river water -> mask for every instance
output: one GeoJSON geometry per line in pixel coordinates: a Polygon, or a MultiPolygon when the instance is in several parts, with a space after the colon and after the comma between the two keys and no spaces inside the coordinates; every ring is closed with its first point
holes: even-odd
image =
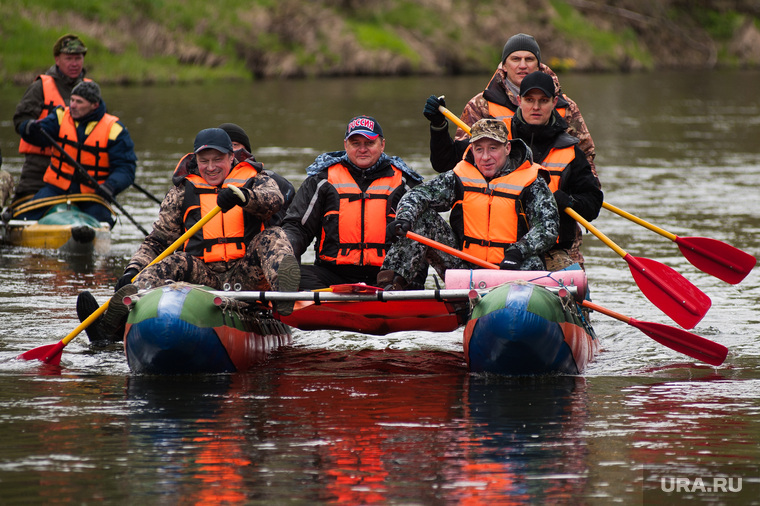
{"type": "MultiPolygon", "coordinates": [[[[721,367],[708,366],[663,347],[633,327],[596,313],[592,319],[604,349],[582,376],[517,379],[468,375],[463,361],[461,333],[398,333],[381,337],[339,332],[294,332],[295,344],[276,353],[259,369],[240,375],[156,378],[131,375],[121,349],[91,350],[83,335],[66,346],[61,368],[13,359],[23,351],[59,341],[78,324],[74,309],[77,292],[88,288],[102,304],[142,236],[127,219],[116,226],[110,255],[80,259],[2,246],[0,254],[0,503],[291,504],[670,504],[691,499],[706,504],[759,504],[760,490],[760,281],[757,268],[739,285],[729,285],[694,268],[671,241],[604,210],[594,224],[631,255],[655,259],[676,269],[711,297],[713,307],[692,332],[730,347],[729,357],[721,367]]],[[[597,165],[607,201],[680,236],[703,236],[725,241],[756,256],[760,253],[760,72],[561,75],[565,92],[578,102],[597,146],[597,165]]],[[[340,149],[346,122],[356,114],[374,114],[385,129],[388,153],[402,157],[423,175],[429,176],[427,123],[420,111],[428,94],[445,94],[449,108],[458,112],[491,76],[449,78],[342,79],[207,86],[102,88],[110,112],[120,116],[132,133],[139,155],[138,184],[162,197],[177,159],[190,150],[196,131],[230,121],[247,129],[257,158],[300,185],[306,167],[320,152],[340,149]]],[[[594,302],[639,320],[676,326],[643,296],[623,259],[589,233],[583,245],[594,302]]],[[[0,137],[5,169],[17,175],[21,164],[10,119],[23,88],[4,88],[0,101],[0,137]]],[[[148,229],[158,207],[135,189],[118,196],[123,206],[148,229]]]]}

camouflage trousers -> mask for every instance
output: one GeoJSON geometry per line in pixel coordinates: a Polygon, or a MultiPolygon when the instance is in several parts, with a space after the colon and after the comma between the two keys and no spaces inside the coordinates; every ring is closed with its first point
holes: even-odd
{"type": "MultiPolygon", "coordinates": [[[[450,269],[480,269],[481,267],[444,252],[408,238],[402,238],[397,241],[387,253],[382,266],[382,270],[392,270],[406,280],[415,279],[422,269],[426,269],[428,264],[434,268],[441,279],[445,279],[445,270],[450,269]]],[[[418,234],[450,247],[459,249],[458,242],[450,225],[436,212],[432,210],[427,210],[418,218],[413,227],[412,231],[418,234]]],[[[521,270],[544,270],[543,261],[537,256],[530,256],[524,260],[520,266],[521,270]]]]}
{"type": "Polygon", "coordinates": [[[200,258],[184,252],[176,252],[159,262],[144,269],[134,281],[140,288],[157,287],[176,281],[182,281],[194,284],[205,285],[218,290],[228,289],[249,290],[277,290],[279,286],[277,272],[283,258],[288,255],[293,255],[293,249],[283,230],[279,227],[271,227],[261,232],[247,245],[245,257],[226,263],[222,262],[206,263],[200,258]]]}

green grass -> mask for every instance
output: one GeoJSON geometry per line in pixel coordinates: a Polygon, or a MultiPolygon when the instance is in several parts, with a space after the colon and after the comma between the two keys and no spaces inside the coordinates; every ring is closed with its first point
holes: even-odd
{"type": "Polygon", "coordinates": [[[405,43],[395,35],[392,28],[373,24],[354,21],[347,21],[347,25],[355,35],[360,45],[366,49],[375,50],[385,49],[405,57],[414,64],[418,64],[420,60],[420,56],[415,52],[405,43]]]}
{"type": "Polygon", "coordinates": [[[616,53],[622,49],[627,56],[643,64],[644,68],[653,68],[653,62],[650,54],[638,46],[635,32],[629,28],[620,32],[614,32],[599,30],[581,16],[577,10],[562,0],[549,0],[559,15],[552,18],[551,23],[557,30],[571,40],[580,40],[587,44],[595,57],[608,62],[617,60],[619,57],[616,53]]]}

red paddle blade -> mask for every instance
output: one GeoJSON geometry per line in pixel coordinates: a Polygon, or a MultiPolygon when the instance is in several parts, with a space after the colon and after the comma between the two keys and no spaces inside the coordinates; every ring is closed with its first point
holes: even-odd
{"type": "Polygon", "coordinates": [[[696,267],[702,271],[731,284],[737,284],[745,278],[756,264],[757,259],[751,255],[726,243],[713,239],[701,237],[676,237],[675,241],[685,258],[696,267]]]}
{"type": "Polygon", "coordinates": [[[655,323],[639,321],[631,318],[629,324],[637,328],[657,342],[678,352],[714,366],[720,366],[724,361],[728,352],[728,348],[720,344],[683,330],[677,328],[655,323]]]}
{"type": "Polygon", "coordinates": [[[30,360],[39,360],[48,364],[59,365],[60,363],[64,346],[62,342],[51,345],[44,345],[25,352],[18,356],[17,359],[30,360]]]}
{"type": "Polygon", "coordinates": [[[642,292],[653,304],[681,326],[687,329],[693,328],[704,316],[711,306],[710,298],[675,270],[659,262],[647,258],[633,257],[628,253],[624,258],[629,264],[630,269],[635,281],[642,292]]]}

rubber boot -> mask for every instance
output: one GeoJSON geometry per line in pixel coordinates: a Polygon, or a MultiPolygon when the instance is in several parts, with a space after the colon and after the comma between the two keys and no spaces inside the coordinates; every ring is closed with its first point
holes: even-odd
{"type": "Polygon", "coordinates": [[[377,286],[386,291],[401,291],[406,289],[410,284],[402,276],[398,275],[392,270],[381,270],[377,276],[377,286]]]}
{"type": "MultiPolygon", "coordinates": [[[[93,295],[88,291],[83,291],[77,296],[76,311],[80,322],[84,321],[100,307],[93,295]]],[[[101,327],[103,317],[102,315],[88,326],[85,331],[91,343],[96,344],[105,344],[109,342],[107,335],[103,331],[101,327]]]]}
{"type": "MultiPolygon", "coordinates": [[[[296,258],[291,255],[287,255],[282,260],[277,270],[278,278],[278,291],[283,292],[297,292],[300,284],[300,267],[296,258]]],[[[278,313],[283,316],[288,316],[293,312],[294,304],[293,300],[287,301],[276,301],[274,305],[278,313]]]]}
{"type": "Polygon", "coordinates": [[[129,311],[129,308],[124,304],[123,300],[124,296],[136,294],[138,290],[136,285],[132,284],[127,284],[121,288],[111,297],[108,308],[102,318],[102,321],[100,326],[103,332],[111,342],[118,342],[122,340],[124,336],[125,326],[129,311]]]}

